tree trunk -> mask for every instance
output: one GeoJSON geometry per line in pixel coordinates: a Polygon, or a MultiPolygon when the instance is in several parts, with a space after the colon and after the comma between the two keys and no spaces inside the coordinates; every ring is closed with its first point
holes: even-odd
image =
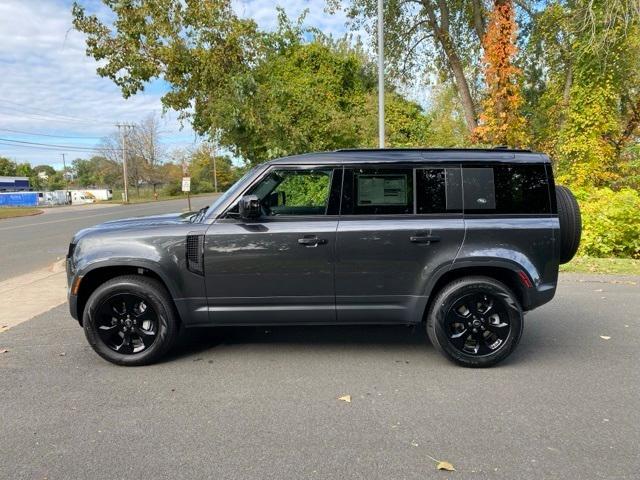
{"type": "Polygon", "coordinates": [[[474,29],[478,37],[478,39],[481,43],[484,41],[485,29],[485,25],[484,14],[481,0],[472,0],[473,10],[473,19],[474,29]]]}
{"type": "Polygon", "coordinates": [[[474,102],[470,90],[461,62],[456,52],[452,50],[448,52],[445,47],[445,51],[449,60],[450,67],[455,79],[456,86],[461,100],[465,116],[467,128],[472,135],[477,127],[477,120],[474,102]]]}
{"type": "Polygon", "coordinates": [[[465,76],[463,66],[449,35],[449,12],[446,6],[446,2],[440,2],[440,22],[438,19],[435,6],[431,0],[422,0],[424,8],[427,14],[431,28],[435,37],[440,44],[447,58],[463,108],[467,127],[470,133],[473,134],[477,126],[477,119],[474,102],[471,93],[468,82],[465,76]]]}

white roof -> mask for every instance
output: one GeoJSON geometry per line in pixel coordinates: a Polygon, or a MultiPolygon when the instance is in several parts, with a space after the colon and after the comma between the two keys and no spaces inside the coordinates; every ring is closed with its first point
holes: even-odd
{"type": "Polygon", "coordinates": [[[22,180],[24,181],[28,180],[28,177],[7,176],[6,176],[0,176],[0,182],[14,182],[18,180],[22,180]]]}

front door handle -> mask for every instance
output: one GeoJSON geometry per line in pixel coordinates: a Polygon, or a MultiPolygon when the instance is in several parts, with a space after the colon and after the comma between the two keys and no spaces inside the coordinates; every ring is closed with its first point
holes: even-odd
{"type": "Polygon", "coordinates": [[[420,243],[429,244],[433,243],[438,242],[440,241],[440,237],[435,235],[415,235],[409,237],[411,242],[414,243],[420,243]]]}
{"type": "Polygon", "coordinates": [[[298,239],[298,244],[309,247],[315,247],[319,245],[323,245],[327,243],[327,241],[328,240],[319,238],[316,236],[309,235],[298,239]]]}

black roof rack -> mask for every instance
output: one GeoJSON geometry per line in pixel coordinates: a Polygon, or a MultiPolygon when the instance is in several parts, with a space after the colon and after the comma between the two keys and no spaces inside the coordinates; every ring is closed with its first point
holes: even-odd
{"type": "Polygon", "coordinates": [[[473,148],[446,148],[442,147],[428,148],[419,147],[413,148],[350,148],[334,150],[337,152],[358,152],[381,151],[464,151],[479,151],[481,152],[497,150],[514,152],[533,153],[532,150],[526,149],[517,149],[506,146],[494,146],[496,147],[480,148],[475,147],[473,148]]]}

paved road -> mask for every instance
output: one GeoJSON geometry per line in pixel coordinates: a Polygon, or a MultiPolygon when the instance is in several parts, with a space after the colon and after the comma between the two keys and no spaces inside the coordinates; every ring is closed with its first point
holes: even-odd
{"type": "Polygon", "coordinates": [[[0,368],[0,479],[120,479],[143,478],[199,479],[519,479],[639,479],[640,464],[640,286],[631,284],[583,282],[564,276],[555,301],[528,315],[522,344],[504,365],[489,370],[470,370],[454,366],[439,356],[420,333],[404,327],[353,327],[234,329],[195,333],[186,338],[170,360],[154,366],[138,368],[115,367],[98,358],[87,345],[81,329],[68,317],[64,306],[0,334],[0,368]],[[428,456],[453,462],[457,472],[437,472],[428,456]],[[345,393],[353,396],[350,404],[335,399],[345,393]]]}
{"type": "MultiPolygon", "coordinates": [[[[76,231],[105,221],[130,217],[176,212],[187,208],[186,200],[182,199],[124,206],[107,204],[66,207],[46,209],[43,215],[0,220],[0,281],[46,266],[59,258],[63,258],[67,251],[70,239],[76,231]]],[[[196,210],[211,203],[216,196],[192,197],[192,209],[196,210]]]]}

